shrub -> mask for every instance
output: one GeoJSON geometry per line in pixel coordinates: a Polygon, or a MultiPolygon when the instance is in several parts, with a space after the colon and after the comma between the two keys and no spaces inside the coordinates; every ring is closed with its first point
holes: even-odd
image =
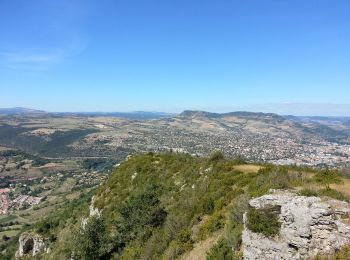
{"type": "MultiPolygon", "coordinates": [[[[193,241],[191,237],[191,233],[190,229],[185,229],[181,230],[179,234],[176,238],[176,239],[171,242],[168,248],[168,249],[163,257],[159,257],[160,260],[161,259],[178,259],[180,255],[193,248],[193,241]]],[[[158,258],[156,258],[154,259],[158,259],[158,258]]]]}
{"type": "Polygon", "coordinates": [[[211,155],[209,159],[210,162],[216,162],[224,159],[224,156],[222,152],[220,151],[214,151],[211,155]]]}
{"type": "Polygon", "coordinates": [[[112,249],[111,240],[109,235],[107,229],[106,223],[102,217],[90,217],[87,222],[85,226],[80,228],[80,229],[76,234],[74,241],[74,255],[82,259],[102,259],[110,253],[112,249]]]}
{"type": "Polygon", "coordinates": [[[207,252],[206,260],[219,260],[217,259],[224,260],[229,260],[240,259],[237,257],[235,257],[234,253],[227,240],[223,238],[221,238],[217,243],[217,244],[212,247],[209,252],[207,252]]]}
{"type": "Polygon", "coordinates": [[[181,231],[176,240],[177,242],[180,246],[182,251],[184,252],[193,248],[193,241],[191,237],[191,230],[189,229],[185,229],[181,231]]]}
{"type": "Polygon", "coordinates": [[[325,185],[325,189],[330,190],[330,184],[342,184],[343,182],[341,179],[341,177],[337,171],[333,170],[326,169],[315,174],[314,178],[313,178],[315,182],[321,185],[325,185]]]}
{"type": "Polygon", "coordinates": [[[268,237],[278,234],[280,230],[281,224],[279,220],[280,208],[280,206],[267,206],[264,208],[260,209],[256,209],[251,207],[248,209],[247,216],[247,228],[252,231],[256,233],[260,233],[268,237]]]}
{"type": "Polygon", "coordinates": [[[202,204],[201,202],[202,206],[202,208],[201,206],[203,212],[206,214],[212,214],[214,210],[214,205],[215,207],[214,200],[210,197],[205,197],[204,199],[203,197],[202,204]]]}
{"type": "Polygon", "coordinates": [[[121,220],[116,222],[116,227],[118,232],[123,236],[117,239],[123,244],[126,244],[132,240],[140,238],[145,240],[150,237],[152,228],[159,227],[164,223],[167,213],[161,205],[157,194],[158,188],[154,186],[147,188],[144,192],[132,197],[120,206],[118,211],[121,216],[121,220]]]}
{"type": "Polygon", "coordinates": [[[249,197],[245,194],[241,194],[235,201],[235,202],[232,209],[231,208],[230,221],[235,224],[233,225],[239,224],[243,224],[243,215],[244,213],[248,208],[249,197]]]}
{"type": "Polygon", "coordinates": [[[238,197],[237,198],[234,204],[232,209],[230,211],[229,219],[226,230],[226,238],[230,246],[233,250],[239,250],[242,242],[243,220],[243,216],[244,212],[248,209],[248,204],[249,198],[247,195],[243,194],[238,197]]]}
{"type": "Polygon", "coordinates": [[[332,198],[339,200],[346,201],[350,202],[349,201],[348,197],[347,197],[342,193],[336,190],[332,189],[323,189],[318,191],[319,196],[327,196],[331,198],[332,198]]]}
{"type": "Polygon", "coordinates": [[[308,189],[303,189],[299,191],[298,194],[298,195],[303,196],[311,197],[312,196],[318,196],[318,192],[314,190],[308,189]]]}
{"type": "Polygon", "coordinates": [[[206,238],[211,234],[225,227],[225,218],[223,214],[219,212],[216,213],[214,213],[211,217],[201,228],[198,236],[202,240],[206,238]]]}

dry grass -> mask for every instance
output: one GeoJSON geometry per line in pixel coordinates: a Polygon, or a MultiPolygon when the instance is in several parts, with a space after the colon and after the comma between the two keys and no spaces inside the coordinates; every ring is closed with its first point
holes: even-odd
{"type": "Polygon", "coordinates": [[[348,196],[350,196],[350,179],[343,178],[343,182],[345,183],[341,184],[334,184],[330,185],[331,188],[338,191],[343,193],[348,196]]]}
{"type": "MultiPolygon", "coordinates": [[[[350,197],[350,179],[346,178],[342,178],[343,184],[332,184],[331,183],[330,188],[340,192],[350,197]]],[[[306,187],[296,187],[297,190],[299,190],[303,188],[306,188],[316,190],[324,189],[324,187],[315,183],[312,182],[308,184],[307,183],[306,187]]],[[[315,173],[307,172],[302,172],[303,174],[303,178],[310,180],[311,179],[314,177],[315,173]]]]}
{"type": "Polygon", "coordinates": [[[219,239],[222,234],[222,231],[219,231],[212,236],[203,241],[201,241],[197,243],[195,243],[193,249],[189,252],[186,253],[179,259],[184,260],[205,260],[206,258],[207,252],[217,243],[219,239]]]}
{"type": "Polygon", "coordinates": [[[68,179],[64,181],[64,182],[59,188],[55,190],[55,193],[63,193],[70,192],[75,185],[76,183],[76,179],[72,178],[68,178],[68,179]]]}
{"type": "Polygon", "coordinates": [[[192,227],[192,238],[193,240],[197,240],[198,239],[198,235],[200,231],[201,228],[210,217],[208,215],[204,215],[199,223],[198,223],[192,227]]]}
{"type": "Polygon", "coordinates": [[[253,172],[255,173],[259,171],[262,167],[263,166],[256,165],[252,165],[248,164],[246,165],[237,165],[232,168],[235,170],[236,170],[240,171],[244,173],[248,173],[253,172]]]}
{"type": "Polygon", "coordinates": [[[75,193],[70,193],[67,195],[66,196],[67,199],[71,201],[78,198],[80,194],[80,192],[73,192],[75,193]]]}

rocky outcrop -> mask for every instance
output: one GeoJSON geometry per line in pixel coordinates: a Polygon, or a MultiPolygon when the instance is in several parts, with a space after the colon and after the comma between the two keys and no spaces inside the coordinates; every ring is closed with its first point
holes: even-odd
{"type": "Polygon", "coordinates": [[[266,237],[259,233],[254,233],[245,226],[242,236],[244,259],[306,259],[311,258],[319,254],[331,254],[345,245],[350,243],[350,225],[348,221],[350,213],[350,205],[346,202],[316,197],[311,197],[299,196],[293,192],[279,191],[275,191],[274,193],[253,199],[249,202],[250,206],[257,209],[261,209],[267,206],[281,206],[281,211],[279,217],[281,224],[281,229],[278,236],[272,237],[266,237]]]}
{"type": "Polygon", "coordinates": [[[97,218],[101,217],[101,210],[98,210],[100,209],[94,207],[95,196],[94,198],[93,196],[89,207],[89,217],[85,218],[82,219],[82,223],[81,223],[83,228],[85,228],[86,225],[91,217],[97,217],[97,218]]]}
{"type": "Polygon", "coordinates": [[[41,252],[46,252],[48,249],[45,242],[45,239],[41,236],[37,234],[24,233],[20,236],[19,241],[19,248],[17,252],[16,253],[16,258],[19,258],[25,256],[34,256],[41,252]]]}

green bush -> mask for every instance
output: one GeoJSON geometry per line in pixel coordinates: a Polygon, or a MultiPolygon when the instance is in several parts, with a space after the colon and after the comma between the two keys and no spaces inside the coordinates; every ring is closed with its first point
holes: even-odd
{"type": "Polygon", "coordinates": [[[203,200],[201,204],[202,204],[202,211],[206,214],[212,214],[214,210],[215,204],[214,205],[214,200],[210,197],[206,197],[204,198],[203,199],[203,200]]]}
{"type": "Polygon", "coordinates": [[[314,178],[313,178],[315,182],[321,185],[324,185],[325,189],[330,190],[330,184],[342,184],[343,182],[340,175],[337,171],[333,170],[326,169],[326,170],[319,171],[319,172],[315,174],[314,178]]]}
{"type": "Polygon", "coordinates": [[[201,227],[198,237],[202,240],[206,238],[210,235],[216,231],[220,230],[220,229],[224,228],[225,224],[225,218],[223,214],[219,212],[215,213],[210,217],[210,219],[201,227]]]}
{"type": "Polygon", "coordinates": [[[228,241],[223,238],[221,238],[217,243],[217,244],[212,247],[209,252],[207,252],[206,260],[233,260],[240,259],[236,256],[235,256],[233,251],[228,242],[228,241]]]}
{"type": "Polygon", "coordinates": [[[145,241],[151,236],[152,232],[152,228],[160,227],[164,222],[166,218],[167,214],[163,207],[160,204],[157,192],[159,187],[153,186],[147,188],[144,192],[132,197],[120,206],[118,210],[121,217],[121,219],[115,222],[115,226],[119,234],[116,239],[117,241],[117,246],[122,248],[131,241],[139,238],[145,241]]]}
{"type": "Polygon", "coordinates": [[[74,255],[78,259],[88,259],[86,260],[105,259],[111,253],[112,249],[111,239],[110,238],[105,221],[102,217],[90,217],[87,222],[85,226],[80,228],[78,232],[75,234],[74,243],[73,241],[74,247],[73,249],[74,255]]]}
{"type": "Polygon", "coordinates": [[[346,201],[350,202],[349,201],[349,198],[341,192],[337,191],[333,189],[325,189],[317,190],[303,189],[298,192],[298,195],[305,196],[325,196],[339,200],[346,201]]]}
{"type": "Polygon", "coordinates": [[[249,198],[246,194],[241,194],[235,201],[231,210],[230,209],[229,220],[226,229],[225,236],[231,248],[236,251],[239,251],[242,242],[243,220],[243,214],[247,211],[249,198]]]}
{"type": "Polygon", "coordinates": [[[318,196],[318,192],[314,190],[308,189],[303,189],[299,191],[298,194],[298,195],[303,196],[311,197],[312,196],[318,196]]]}
{"type": "Polygon", "coordinates": [[[209,159],[210,162],[217,162],[224,159],[224,156],[222,152],[220,151],[216,151],[212,153],[209,159]]]}
{"type": "Polygon", "coordinates": [[[325,196],[339,200],[345,201],[349,202],[349,200],[347,196],[346,196],[342,193],[336,190],[332,189],[323,189],[318,191],[318,196],[325,196]]]}
{"type": "Polygon", "coordinates": [[[281,224],[279,220],[280,208],[279,206],[267,206],[264,208],[260,209],[256,209],[251,207],[248,209],[247,216],[247,228],[252,231],[256,233],[260,233],[268,237],[273,236],[278,234],[280,230],[281,224]]]}
{"type": "Polygon", "coordinates": [[[176,240],[178,244],[179,244],[183,251],[184,252],[192,249],[193,247],[193,241],[191,237],[191,230],[187,229],[185,229],[181,231],[176,240]]]}

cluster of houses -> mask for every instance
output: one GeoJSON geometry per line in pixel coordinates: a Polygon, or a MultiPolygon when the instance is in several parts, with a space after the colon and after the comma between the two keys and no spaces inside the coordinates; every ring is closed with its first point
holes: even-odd
{"type": "Polygon", "coordinates": [[[0,215],[8,214],[9,213],[18,210],[31,207],[32,206],[37,205],[41,202],[43,198],[41,197],[35,197],[27,195],[19,195],[12,199],[10,194],[13,190],[9,188],[4,188],[6,189],[0,189],[0,215]]]}

